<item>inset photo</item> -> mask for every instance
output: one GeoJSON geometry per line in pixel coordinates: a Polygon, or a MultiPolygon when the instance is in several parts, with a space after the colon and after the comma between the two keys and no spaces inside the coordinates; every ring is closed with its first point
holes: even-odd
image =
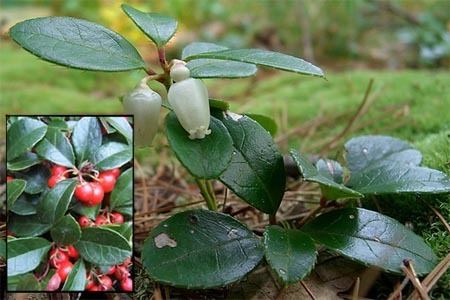
{"type": "Polygon", "coordinates": [[[6,117],[7,139],[6,149],[7,171],[7,231],[6,254],[8,292],[23,291],[29,292],[48,291],[104,291],[131,292],[133,288],[132,267],[133,235],[133,133],[131,116],[10,116],[6,117]]]}

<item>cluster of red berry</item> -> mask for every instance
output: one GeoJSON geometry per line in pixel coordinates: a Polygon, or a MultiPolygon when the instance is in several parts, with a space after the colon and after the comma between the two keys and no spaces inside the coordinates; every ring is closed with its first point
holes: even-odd
{"type": "Polygon", "coordinates": [[[85,227],[96,226],[100,226],[110,224],[120,224],[124,223],[124,218],[122,214],[118,212],[105,212],[101,214],[100,214],[96,217],[95,221],[90,220],[87,216],[80,216],[78,220],[79,225],[83,228],[85,227]]]}
{"type": "Polygon", "coordinates": [[[85,205],[90,206],[94,206],[102,203],[105,193],[109,193],[114,189],[117,179],[120,174],[120,170],[117,168],[100,172],[101,173],[96,172],[94,176],[90,174],[84,174],[72,169],[68,169],[63,166],[55,165],[50,168],[51,175],[47,182],[49,187],[53,189],[57,182],[67,179],[69,174],[77,174],[79,182],[75,189],[75,193],[74,194],[77,199],[85,205]],[[86,181],[83,177],[83,175],[87,175],[94,180],[92,181],[86,181]]]}
{"type": "Polygon", "coordinates": [[[49,254],[49,265],[56,270],[55,274],[51,277],[47,285],[46,291],[54,291],[60,288],[61,283],[65,282],[66,278],[73,268],[73,264],[79,257],[78,251],[71,245],[67,247],[56,247],[51,250],[49,254]]]}
{"type": "Polygon", "coordinates": [[[86,291],[107,291],[111,290],[113,286],[117,283],[122,291],[131,292],[133,289],[133,283],[130,274],[129,269],[131,265],[131,258],[127,258],[122,264],[115,265],[110,267],[106,272],[103,272],[98,268],[94,271],[89,272],[87,276],[87,280],[86,291]],[[111,279],[114,275],[115,279],[111,279]]]}

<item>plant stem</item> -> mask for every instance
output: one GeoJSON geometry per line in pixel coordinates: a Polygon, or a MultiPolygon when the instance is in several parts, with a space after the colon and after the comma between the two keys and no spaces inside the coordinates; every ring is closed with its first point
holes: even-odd
{"type": "Polygon", "coordinates": [[[217,206],[215,196],[213,190],[212,192],[212,187],[208,189],[208,183],[210,186],[210,182],[205,180],[199,179],[195,179],[198,186],[202,195],[206,202],[208,209],[213,211],[217,211],[217,206]]]}

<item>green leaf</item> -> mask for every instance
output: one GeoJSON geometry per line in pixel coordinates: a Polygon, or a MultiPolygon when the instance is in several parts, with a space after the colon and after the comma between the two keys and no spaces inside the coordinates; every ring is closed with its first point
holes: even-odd
{"type": "Polygon", "coordinates": [[[37,268],[40,263],[47,254],[51,246],[51,243],[45,239],[41,238],[33,237],[28,238],[19,238],[8,240],[7,245],[7,276],[13,276],[26,273],[32,271],[37,268]]]}
{"type": "Polygon", "coordinates": [[[109,142],[102,145],[95,153],[92,158],[92,162],[101,170],[108,170],[120,167],[132,159],[132,148],[128,145],[122,143],[114,142],[109,142]]]}
{"type": "Polygon", "coordinates": [[[6,242],[4,238],[0,239],[0,258],[6,258],[6,242]]]}
{"type": "Polygon", "coordinates": [[[324,195],[328,200],[332,200],[342,198],[346,198],[363,197],[362,194],[334,181],[328,176],[326,176],[319,172],[306,157],[299,153],[295,150],[291,150],[290,153],[298,167],[301,174],[305,181],[315,182],[319,184],[324,195]]]}
{"type": "Polygon", "coordinates": [[[15,179],[7,183],[7,204],[8,208],[9,208],[13,207],[14,203],[24,191],[27,183],[25,180],[17,179],[15,179]]]}
{"type": "Polygon", "coordinates": [[[86,269],[84,263],[82,259],[79,259],[75,264],[72,269],[67,278],[62,288],[62,291],[83,291],[85,290],[86,280],[86,269]]]}
{"type": "Polygon", "coordinates": [[[32,167],[25,173],[21,172],[16,174],[18,178],[22,179],[27,181],[27,186],[26,184],[25,192],[29,194],[37,194],[42,192],[46,190],[47,186],[47,182],[50,175],[50,170],[42,164],[37,165],[32,167]]]}
{"type": "Polygon", "coordinates": [[[342,166],[336,161],[328,159],[319,159],[316,164],[316,168],[320,174],[329,178],[335,182],[341,184],[343,183],[344,172],[342,166]]]}
{"type": "Polygon", "coordinates": [[[81,238],[74,246],[78,251],[81,257],[87,261],[97,265],[113,265],[121,263],[128,257],[132,255],[131,246],[125,238],[115,231],[105,228],[97,227],[83,228],[81,238]]]}
{"type": "Polygon", "coordinates": [[[193,289],[199,288],[203,289],[224,286],[240,279],[252,270],[261,260],[263,256],[263,248],[258,238],[244,225],[230,216],[221,213],[204,210],[192,210],[179,213],[162,222],[150,232],[149,236],[144,243],[142,254],[143,264],[151,278],[156,281],[178,287],[193,289]]]}
{"type": "Polygon", "coordinates": [[[317,242],[345,256],[365,264],[381,268],[387,271],[402,274],[401,267],[405,259],[410,259],[418,275],[423,275],[431,271],[437,263],[437,259],[431,248],[418,236],[394,219],[375,212],[359,208],[346,208],[329,212],[321,215],[303,227],[302,231],[308,234],[317,242]]]}
{"type": "Polygon", "coordinates": [[[98,149],[102,144],[102,135],[99,123],[95,117],[83,117],[78,121],[74,127],[72,137],[72,141],[77,158],[78,165],[79,165],[92,156],[98,149]]]}
{"type": "Polygon", "coordinates": [[[316,262],[317,256],[315,245],[312,239],[307,235],[298,230],[289,229],[285,229],[278,226],[268,226],[264,234],[265,256],[271,268],[285,284],[293,284],[303,279],[310,273],[316,262]]]}
{"type": "MultiPolygon", "coordinates": [[[[258,71],[255,65],[251,64],[233,61],[228,61],[213,59],[194,59],[196,60],[189,61],[186,66],[188,67],[191,73],[191,77],[198,78],[240,78],[252,76],[258,71]]],[[[194,42],[185,47],[182,52],[182,59],[185,59],[186,57],[202,53],[224,50],[229,49],[226,47],[210,43],[194,42]]]]}
{"type": "Polygon", "coordinates": [[[155,13],[145,13],[123,3],[122,8],[123,10],[132,21],[136,24],[138,28],[148,36],[158,47],[164,46],[172,37],[175,33],[177,29],[177,21],[170,17],[162,15],[155,13]]]}
{"type": "Polygon", "coordinates": [[[132,243],[132,240],[133,226],[132,222],[125,222],[125,223],[118,225],[117,224],[109,225],[108,228],[117,232],[120,234],[131,243],[132,243]]]}
{"type": "Polygon", "coordinates": [[[222,100],[214,99],[209,99],[209,105],[211,109],[211,110],[216,109],[221,110],[219,111],[224,111],[229,110],[230,106],[228,102],[222,100]]]}
{"type": "Polygon", "coordinates": [[[12,39],[28,51],[42,59],[65,66],[81,69],[101,71],[122,71],[136,69],[145,68],[145,63],[135,48],[125,39],[120,35],[98,24],[83,20],[69,17],[45,17],[27,20],[14,25],[10,30],[10,35],[12,39]]]}
{"type": "Polygon", "coordinates": [[[11,211],[19,215],[24,215],[22,216],[36,214],[36,207],[37,203],[40,199],[40,195],[28,195],[22,194],[14,203],[11,207],[8,207],[10,211],[11,211]]]}
{"type": "Polygon", "coordinates": [[[319,68],[310,63],[299,58],[284,54],[260,49],[229,49],[213,52],[209,52],[192,55],[185,58],[186,61],[202,58],[213,59],[228,60],[254,64],[302,74],[324,77],[323,71],[319,68]]]}
{"type": "Polygon", "coordinates": [[[89,206],[83,205],[80,201],[76,200],[71,202],[74,204],[70,208],[70,210],[80,215],[83,215],[93,220],[95,220],[95,219],[99,212],[100,208],[101,205],[89,206]]]}
{"type": "Polygon", "coordinates": [[[124,117],[105,117],[106,121],[121,134],[121,135],[125,137],[128,143],[128,144],[132,145],[133,137],[133,130],[131,126],[128,122],[124,117]]]}
{"type": "Polygon", "coordinates": [[[33,146],[37,144],[45,135],[47,130],[47,125],[40,121],[26,117],[13,123],[9,128],[7,134],[7,152],[6,156],[8,161],[12,161],[14,159],[31,150],[33,146]]]}
{"type": "Polygon", "coordinates": [[[46,134],[45,138],[37,144],[36,149],[37,154],[46,159],[56,164],[68,167],[73,167],[75,161],[73,149],[68,138],[60,131],[57,129],[49,127],[46,134]]]}
{"type": "Polygon", "coordinates": [[[13,214],[9,214],[8,219],[8,230],[18,237],[22,237],[39,236],[47,232],[52,226],[52,224],[48,224],[42,223],[37,215],[32,215],[22,216],[13,214]]]}
{"type": "Polygon", "coordinates": [[[43,199],[39,203],[37,207],[37,214],[39,217],[41,222],[49,224],[53,224],[57,222],[61,218],[65,215],[74,192],[77,182],[77,181],[72,179],[68,179],[59,182],[43,196],[43,199]]]}
{"type": "Polygon", "coordinates": [[[258,123],[265,129],[269,132],[272,137],[274,137],[278,131],[278,127],[275,121],[271,118],[267,116],[259,114],[249,113],[244,114],[249,117],[258,123]]]}
{"type": "Polygon", "coordinates": [[[381,136],[364,136],[350,140],[345,146],[347,153],[346,157],[351,174],[350,179],[347,185],[365,195],[393,194],[400,193],[409,193],[418,194],[427,193],[434,194],[450,192],[450,178],[445,174],[436,170],[418,166],[422,157],[420,152],[411,147],[408,143],[391,137],[381,136]]]}
{"type": "Polygon", "coordinates": [[[59,220],[52,228],[50,231],[51,236],[54,242],[63,245],[71,245],[75,243],[80,239],[81,235],[81,229],[79,223],[70,215],[66,215],[59,220]]]}
{"type": "Polygon", "coordinates": [[[222,113],[220,119],[227,129],[232,138],[234,146],[233,156],[231,162],[224,173],[220,176],[220,180],[237,195],[249,204],[262,211],[269,214],[274,214],[277,210],[281,202],[284,192],[286,180],[283,158],[273,141],[269,133],[255,121],[248,117],[229,112],[227,113],[222,113]]]}
{"type": "Polygon", "coordinates": [[[19,277],[21,278],[17,284],[15,291],[40,291],[42,290],[42,286],[34,275],[35,274],[29,273],[27,273],[19,277]]]}
{"type": "MultiPolygon", "coordinates": [[[[111,192],[110,201],[110,206],[111,210],[115,210],[121,212],[122,209],[127,212],[132,209],[133,201],[133,175],[132,168],[129,169],[122,173],[119,177],[117,181],[113,191],[111,192]]],[[[130,216],[131,214],[126,213],[130,216]]]]}
{"type": "Polygon", "coordinates": [[[39,158],[35,153],[31,152],[27,152],[8,162],[7,163],[7,169],[10,171],[20,171],[28,168],[37,164],[41,162],[39,158]]]}
{"type": "Polygon", "coordinates": [[[174,152],[176,156],[186,169],[195,177],[205,179],[211,179],[218,178],[224,171],[227,167],[231,159],[233,149],[231,137],[223,124],[215,118],[211,116],[210,128],[212,133],[200,140],[190,140],[187,133],[180,124],[174,112],[172,112],[166,116],[166,125],[167,137],[171,148],[174,152]]]}

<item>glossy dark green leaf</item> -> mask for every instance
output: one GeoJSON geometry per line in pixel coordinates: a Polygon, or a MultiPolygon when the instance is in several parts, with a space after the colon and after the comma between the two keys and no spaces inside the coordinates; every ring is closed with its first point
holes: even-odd
{"type": "Polygon", "coordinates": [[[25,192],[29,194],[37,194],[42,192],[46,190],[47,186],[47,182],[50,175],[50,172],[48,168],[41,164],[32,167],[26,172],[17,173],[17,177],[27,181],[27,186],[26,184],[25,192]]]}
{"type": "Polygon", "coordinates": [[[210,125],[211,133],[201,140],[198,139],[190,140],[187,133],[180,124],[174,112],[170,112],[166,118],[166,125],[167,137],[171,148],[179,160],[188,171],[195,177],[205,179],[211,179],[218,178],[224,171],[230,162],[233,150],[232,140],[225,126],[220,121],[212,116],[210,125]]]}
{"type": "Polygon", "coordinates": [[[7,182],[7,204],[8,208],[9,208],[13,207],[14,203],[24,191],[27,183],[25,180],[18,179],[14,179],[14,180],[7,182]]]}
{"type": "Polygon", "coordinates": [[[445,174],[439,171],[419,166],[422,157],[419,151],[415,150],[412,146],[405,142],[391,137],[381,136],[364,136],[353,139],[346,143],[346,157],[351,175],[347,185],[363,194],[368,195],[405,193],[419,194],[424,193],[436,194],[450,192],[450,178],[445,174]]]}
{"type": "Polygon", "coordinates": [[[317,161],[316,166],[318,172],[324,176],[328,177],[334,181],[335,182],[341,184],[343,183],[344,171],[341,165],[336,161],[328,159],[321,159],[317,161]]]}
{"type": "Polygon", "coordinates": [[[62,132],[57,129],[49,127],[45,136],[36,146],[36,150],[37,154],[46,159],[56,164],[63,166],[69,167],[73,167],[75,162],[75,158],[72,146],[69,140],[62,132]]]}
{"type": "Polygon", "coordinates": [[[83,291],[85,290],[86,282],[86,269],[84,263],[82,259],[79,259],[74,265],[65,282],[62,288],[62,291],[83,291]]]}
{"type": "Polygon", "coordinates": [[[284,284],[293,284],[305,278],[311,271],[315,264],[317,258],[317,254],[314,242],[309,236],[299,230],[289,229],[285,229],[278,226],[268,226],[264,234],[265,256],[271,268],[284,284]]]}
{"type": "Polygon", "coordinates": [[[188,61],[201,58],[213,59],[228,60],[254,64],[302,74],[323,77],[324,75],[321,69],[306,61],[299,58],[284,54],[261,49],[229,49],[227,50],[222,50],[214,52],[208,52],[191,55],[184,59],[188,61]]]}
{"type": "Polygon", "coordinates": [[[272,137],[274,137],[278,131],[278,127],[275,121],[271,118],[267,116],[259,114],[249,113],[244,114],[257,122],[265,129],[269,132],[272,137]]]}
{"type": "Polygon", "coordinates": [[[65,122],[64,118],[51,118],[51,120],[47,123],[48,127],[51,127],[60,130],[67,131],[69,128],[68,124],[65,122]]]}
{"type": "Polygon", "coordinates": [[[124,4],[122,6],[123,10],[128,16],[137,26],[143,32],[159,47],[164,46],[172,37],[175,33],[177,28],[177,21],[172,18],[168,16],[161,15],[156,13],[146,13],[138,10],[128,5],[124,4]]]}
{"type": "MultiPolygon", "coordinates": [[[[191,77],[198,78],[239,78],[253,76],[257,71],[256,65],[233,61],[228,61],[213,59],[194,59],[196,60],[189,61],[186,66],[188,67],[191,73],[191,77]]],[[[211,43],[195,42],[185,46],[182,52],[182,59],[194,55],[202,53],[224,50],[229,49],[226,47],[211,43]]]]}
{"type": "Polygon", "coordinates": [[[306,157],[294,150],[291,150],[290,153],[298,167],[301,175],[305,181],[315,182],[319,184],[321,188],[322,192],[326,198],[330,200],[342,198],[346,198],[363,197],[363,195],[358,192],[351,189],[343,185],[336,182],[328,176],[326,176],[319,172],[306,157]]]}
{"type": "Polygon", "coordinates": [[[0,239],[0,258],[6,258],[6,242],[4,238],[0,239]]]}
{"type": "Polygon", "coordinates": [[[61,219],[65,214],[67,210],[75,189],[77,181],[72,179],[68,179],[59,182],[43,196],[37,207],[37,214],[39,217],[41,222],[49,224],[53,224],[61,219]]]}
{"type": "Polygon", "coordinates": [[[80,240],[74,245],[81,257],[87,261],[97,265],[114,265],[123,262],[126,258],[132,255],[131,246],[125,238],[118,233],[110,229],[103,227],[91,227],[82,229],[82,235],[80,240]]]}
{"type": "Polygon", "coordinates": [[[93,117],[83,117],[78,121],[74,127],[72,137],[71,137],[74,148],[76,154],[78,165],[91,157],[98,149],[102,143],[102,135],[100,127],[97,118],[93,117]]]}
{"type": "Polygon", "coordinates": [[[108,228],[117,232],[122,235],[125,239],[131,243],[132,243],[132,238],[133,226],[132,222],[125,222],[125,223],[118,225],[120,224],[113,224],[108,226],[108,228]]]}
{"type": "Polygon", "coordinates": [[[304,226],[302,230],[319,243],[345,256],[365,264],[381,268],[387,271],[402,274],[401,267],[405,259],[410,259],[418,275],[422,275],[431,271],[437,263],[437,259],[431,248],[418,236],[396,220],[376,212],[358,208],[346,208],[329,212],[321,215],[304,226]]]}
{"type": "Polygon", "coordinates": [[[40,58],[54,63],[70,67],[89,70],[104,71],[122,71],[136,69],[145,68],[145,63],[135,48],[125,39],[120,35],[98,24],[83,20],[69,17],[44,17],[27,20],[16,24],[10,30],[10,35],[12,39],[25,49],[40,58]]]}
{"type": "Polygon", "coordinates": [[[18,171],[26,169],[37,164],[41,161],[39,157],[35,153],[31,152],[27,152],[8,162],[7,163],[7,169],[10,171],[18,171]]]}
{"type": "MultiPolygon", "coordinates": [[[[132,209],[133,203],[133,175],[132,168],[130,168],[123,172],[119,177],[114,188],[115,189],[111,192],[110,201],[110,206],[111,210],[122,212],[123,211],[127,212],[132,209]]],[[[129,212],[127,215],[131,215],[129,212]]]]}
{"type": "Polygon", "coordinates": [[[11,207],[8,207],[9,210],[19,215],[25,216],[28,215],[32,215],[36,214],[36,205],[40,198],[40,195],[28,195],[22,194],[14,203],[11,207]]]}
{"type": "Polygon", "coordinates": [[[20,279],[17,284],[15,291],[41,291],[42,287],[40,283],[37,279],[34,274],[30,273],[28,273],[21,276],[20,275],[20,279]]]}
{"type": "Polygon", "coordinates": [[[22,216],[13,214],[9,214],[8,219],[8,231],[12,232],[16,236],[20,237],[39,236],[47,232],[52,226],[52,224],[48,224],[41,222],[39,218],[36,214],[32,215],[22,216]]]}
{"type": "Polygon", "coordinates": [[[133,131],[131,126],[128,122],[124,117],[105,117],[106,121],[122,135],[127,139],[128,144],[132,144],[133,138],[133,131]]]}
{"type": "Polygon", "coordinates": [[[93,220],[95,220],[95,219],[98,214],[101,205],[92,206],[88,206],[84,205],[79,201],[74,199],[75,200],[71,202],[74,204],[70,207],[70,210],[80,215],[83,215],[93,220]]]}
{"type": "Polygon", "coordinates": [[[178,287],[191,288],[210,288],[224,286],[240,279],[252,270],[261,260],[263,256],[263,248],[259,240],[247,227],[230,216],[221,213],[204,210],[192,210],[179,213],[162,222],[150,232],[149,236],[144,243],[142,254],[143,264],[151,278],[156,281],[178,287]]]}
{"type": "Polygon", "coordinates": [[[131,146],[122,143],[114,142],[109,142],[102,145],[95,153],[92,158],[92,162],[101,170],[107,170],[120,167],[131,160],[133,155],[131,146]]]}
{"type": "Polygon", "coordinates": [[[9,128],[7,134],[7,160],[11,161],[25,153],[31,150],[33,146],[37,144],[45,135],[47,130],[47,125],[40,121],[31,118],[25,117],[13,123],[9,128]]]}
{"type": "Polygon", "coordinates": [[[218,109],[216,110],[224,111],[229,110],[230,106],[228,102],[222,100],[214,99],[209,99],[209,103],[211,110],[218,109]]]}
{"type": "Polygon", "coordinates": [[[281,202],[284,193],[286,178],[283,159],[269,133],[255,121],[248,117],[229,112],[227,113],[222,113],[220,119],[227,129],[232,138],[234,146],[233,156],[231,162],[224,173],[220,176],[220,180],[237,195],[245,201],[256,208],[266,213],[271,214],[276,212],[281,202]]]}
{"type": "Polygon", "coordinates": [[[36,237],[30,237],[28,238],[20,238],[8,240],[7,245],[7,275],[12,276],[26,273],[33,270],[38,267],[40,263],[47,254],[51,246],[51,243],[45,239],[36,237]]]}
{"type": "Polygon", "coordinates": [[[81,235],[81,229],[79,224],[71,215],[67,215],[63,217],[54,225],[50,231],[51,236],[54,242],[63,245],[71,245],[75,243],[80,239],[81,235]]]}

